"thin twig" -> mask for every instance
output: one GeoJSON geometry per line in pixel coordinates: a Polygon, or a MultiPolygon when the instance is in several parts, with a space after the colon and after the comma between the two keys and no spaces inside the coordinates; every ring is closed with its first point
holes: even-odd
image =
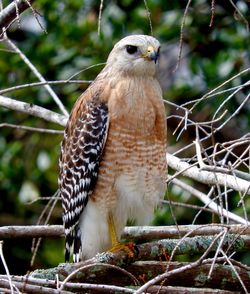
{"type": "Polygon", "coordinates": [[[5,271],[7,275],[8,280],[10,288],[12,294],[14,294],[14,291],[11,278],[7,264],[4,257],[3,250],[3,241],[0,241],[0,257],[4,267],[5,271]]]}
{"type": "Polygon", "coordinates": [[[213,213],[215,212],[211,209],[197,205],[196,205],[185,203],[173,201],[171,200],[172,201],[165,200],[161,200],[160,203],[163,204],[167,204],[177,207],[189,208],[192,209],[202,211],[213,213]]]}
{"type": "Polygon", "coordinates": [[[70,279],[71,279],[76,276],[79,272],[83,272],[83,271],[93,267],[98,266],[110,268],[114,269],[121,272],[126,275],[129,276],[134,283],[135,287],[136,286],[140,285],[139,281],[137,280],[135,276],[130,273],[126,270],[122,268],[115,265],[108,264],[102,263],[93,263],[95,264],[91,264],[83,266],[79,268],[74,271],[69,275],[65,278],[63,282],[60,282],[61,287],[60,285],[59,291],[63,290],[63,289],[70,279]]]}
{"type": "Polygon", "coordinates": [[[227,228],[224,228],[224,232],[221,237],[220,241],[217,247],[217,249],[213,258],[212,262],[208,275],[208,279],[210,279],[213,271],[214,267],[216,261],[220,250],[224,242],[225,238],[228,233],[228,232],[227,228]]]}
{"type": "Polygon", "coordinates": [[[104,0],[101,0],[100,3],[99,11],[98,20],[98,36],[100,36],[101,28],[101,20],[102,16],[103,6],[104,0]]]}
{"type": "MultiPolygon", "coordinates": [[[[92,68],[105,65],[107,63],[100,63],[92,65],[91,65],[86,68],[83,69],[75,73],[68,78],[67,81],[70,82],[73,78],[81,73],[86,71],[92,68]]],[[[90,82],[92,82],[91,80],[90,82]]]]}
{"type": "Polygon", "coordinates": [[[222,207],[221,207],[213,201],[205,194],[197,190],[185,183],[177,179],[173,179],[173,183],[177,185],[185,190],[190,192],[205,204],[217,214],[225,216],[228,216],[232,220],[238,223],[250,225],[250,222],[243,218],[233,213],[227,211],[222,207]]]}
{"type": "Polygon", "coordinates": [[[230,120],[238,114],[243,107],[248,101],[250,97],[250,94],[248,94],[244,100],[239,106],[236,110],[236,111],[233,112],[227,120],[216,129],[217,132],[223,128],[230,120]]]}
{"type": "MultiPolygon", "coordinates": [[[[58,200],[58,198],[56,197],[57,198],[52,197],[54,198],[52,200],[48,202],[48,204],[42,213],[42,214],[49,209],[48,215],[47,216],[43,224],[46,225],[48,224],[50,218],[53,211],[58,200]]],[[[31,250],[33,254],[30,262],[30,266],[32,267],[34,263],[38,250],[39,246],[41,242],[41,238],[38,238],[37,242],[35,243],[36,238],[33,238],[32,243],[32,248],[31,250]]],[[[41,219],[41,215],[37,223],[40,223],[42,218],[41,219]]],[[[58,190],[57,192],[52,196],[58,196],[58,190]]]]}
{"type": "Polygon", "coordinates": [[[145,291],[151,286],[156,284],[165,279],[166,279],[171,276],[182,273],[183,272],[197,267],[202,264],[202,262],[207,256],[211,250],[217,240],[217,238],[215,238],[211,243],[208,248],[204,253],[198,260],[187,265],[181,267],[177,269],[172,270],[164,273],[150,280],[137,290],[136,290],[134,294],[141,294],[145,291]]]}
{"type": "Polygon", "coordinates": [[[54,134],[63,134],[63,131],[58,130],[48,129],[32,127],[25,126],[12,124],[6,123],[1,123],[0,126],[0,128],[5,127],[7,127],[12,128],[25,130],[29,131],[45,133],[54,134]]]}
{"type": "Polygon", "coordinates": [[[147,15],[149,22],[151,35],[153,36],[153,28],[152,24],[151,15],[147,2],[147,0],[144,0],[144,4],[147,12],[147,15]]]}
{"type": "Polygon", "coordinates": [[[21,13],[30,7],[30,5],[36,0],[29,0],[29,2],[26,0],[15,0],[6,7],[0,12],[0,32],[3,27],[9,27],[7,26],[15,20],[16,20],[16,6],[18,7],[18,11],[19,15],[21,13]]]}
{"type": "Polygon", "coordinates": [[[182,20],[181,25],[180,33],[179,46],[179,50],[178,54],[176,68],[175,66],[174,73],[178,68],[180,63],[182,51],[183,46],[183,42],[184,28],[187,15],[189,7],[192,1],[193,0],[188,0],[188,2],[185,8],[185,9],[182,20]]]}
{"type": "Polygon", "coordinates": [[[220,251],[225,258],[228,263],[231,267],[234,273],[238,279],[243,289],[246,294],[249,293],[244,284],[237,271],[230,260],[225,253],[221,247],[220,251]]]}
{"type": "MultiPolygon", "coordinates": [[[[201,209],[200,212],[199,210],[193,219],[192,224],[192,225],[195,224],[195,223],[202,211],[201,209]]],[[[214,187],[211,187],[210,191],[206,194],[207,199],[210,199],[210,197],[213,193],[214,191],[214,187]]],[[[203,208],[206,209],[208,206],[210,202],[209,202],[205,204],[203,208]]],[[[211,202],[214,202],[215,199],[211,199],[211,202]]],[[[214,214],[216,212],[212,209],[211,209],[214,214]]],[[[198,192],[200,192],[199,190],[198,192]]],[[[205,194],[204,195],[205,197],[205,194]]]]}
{"type": "Polygon", "coordinates": [[[19,9],[17,4],[17,0],[14,0],[15,7],[16,11],[16,17],[19,29],[20,29],[21,25],[20,20],[20,16],[19,9]]]}
{"type": "Polygon", "coordinates": [[[210,20],[209,27],[212,27],[214,22],[215,12],[215,0],[212,0],[211,3],[211,16],[210,20]]]}
{"type": "Polygon", "coordinates": [[[50,85],[70,84],[82,84],[86,83],[89,84],[93,81],[81,80],[70,80],[66,79],[68,80],[54,81],[50,81],[40,82],[30,83],[22,85],[19,85],[1,90],[0,91],[0,95],[4,94],[8,92],[19,90],[23,89],[28,88],[39,86],[50,85]]]}
{"type": "MultiPolygon", "coordinates": [[[[233,76],[224,82],[222,83],[218,86],[207,93],[200,98],[190,102],[190,101],[183,104],[181,105],[184,107],[189,104],[195,102],[193,106],[190,109],[190,111],[194,111],[192,110],[202,101],[203,101],[208,98],[218,90],[223,87],[230,82],[244,74],[248,73],[250,70],[250,68],[248,68],[233,76]]],[[[243,89],[246,85],[242,84],[244,85],[240,85],[238,89],[243,89]]],[[[247,84],[248,86],[250,82],[248,81],[247,80],[247,84]]]]}
{"type": "Polygon", "coordinates": [[[25,0],[30,8],[36,20],[42,31],[46,34],[47,34],[47,32],[45,28],[40,21],[38,16],[39,16],[37,12],[32,6],[30,2],[30,0],[25,0]]]}
{"type": "MultiPolygon", "coordinates": [[[[15,51],[25,63],[31,70],[38,79],[42,82],[46,83],[46,81],[45,79],[38,70],[23,53],[9,38],[5,37],[5,41],[11,48],[11,49],[15,51]]],[[[59,98],[50,86],[51,85],[45,84],[44,87],[48,92],[54,100],[58,106],[61,111],[65,116],[69,116],[69,114],[68,112],[62,103],[59,98]]]]}
{"type": "Polygon", "coordinates": [[[241,12],[240,10],[235,3],[231,0],[229,0],[229,1],[233,7],[234,7],[236,11],[240,16],[243,20],[246,26],[248,33],[249,31],[249,23],[247,19],[245,17],[241,12]]]}

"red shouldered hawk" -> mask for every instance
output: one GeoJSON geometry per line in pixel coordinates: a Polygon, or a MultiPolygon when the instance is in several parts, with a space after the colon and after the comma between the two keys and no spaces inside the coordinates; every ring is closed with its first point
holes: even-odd
{"type": "Polygon", "coordinates": [[[59,185],[63,209],[63,220],[66,238],[66,245],[65,260],[68,261],[72,252],[75,263],[81,259],[91,258],[97,253],[116,247],[128,219],[134,219],[138,225],[146,225],[152,220],[154,209],[166,188],[166,119],[161,89],[156,77],[156,71],[158,63],[160,50],[160,43],[154,37],[143,35],[131,35],[118,42],[114,47],[109,56],[105,67],[94,81],[75,103],[66,127],[61,147],[59,185]]]}

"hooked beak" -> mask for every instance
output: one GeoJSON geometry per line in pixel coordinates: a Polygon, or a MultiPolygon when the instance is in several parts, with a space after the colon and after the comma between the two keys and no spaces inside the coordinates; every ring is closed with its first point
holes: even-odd
{"type": "Polygon", "coordinates": [[[147,53],[143,56],[145,59],[154,61],[155,63],[155,65],[159,57],[159,50],[156,50],[153,46],[149,46],[147,49],[147,53]]]}

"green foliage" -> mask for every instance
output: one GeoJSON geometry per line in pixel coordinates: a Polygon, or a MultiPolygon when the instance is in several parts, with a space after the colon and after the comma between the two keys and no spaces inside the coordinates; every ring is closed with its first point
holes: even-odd
{"type": "MultiPolygon", "coordinates": [[[[104,1],[101,22],[101,34],[98,36],[98,19],[100,2],[79,0],[61,1],[36,0],[34,6],[42,15],[42,23],[48,33],[40,29],[30,10],[21,15],[20,29],[15,23],[10,29],[8,35],[25,54],[47,80],[65,80],[77,73],[74,79],[93,80],[103,66],[99,65],[83,71],[86,67],[105,62],[109,52],[116,41],[128,34],[135,33],[151,34],[150,24],[144,2],[126,0],[104,1]]],[[[185,20],[182,42],[188,47],[188,53],[185,57],[188,68],[188,78],[180,80],[177,72],[182,72],[182,67],[173,72],[178,59],[170,60],[173,65],[163,83],[172,81],[163,95],[178,104],[199,97],[249,66],[249,52],[250,38],[244,21],[235,11],[229,1],[215,1],[216,7],[213,23],[210,28],[209,24],[211,19],[211,1],[192,1],[185,20]]],[[[32,200],[32,195],[43,196],[53,195],[57,189],[58,159],[62,135],[43,134],[8,128],[1,128],[0,139],[0,209],[2,213],[0,224],[35,224],[46,202],[38,202],[31,207],[24,204],[20,196],[21,188],[27,194],[26,199],[32,200]]],[[[146,2],[150,11],[153,33],[163,44],[179,44],[181,25],[186,1],[175,1],[151,0],[146,2]]],[[[1,89],[37,81],[34,75],[17,54],[0,50],[0,71],[1,89]]],[[[33,87],[10,92],[4,95],[23,101],[42,106],[53,111],[61,112],[43,87],[33,87]]],[[[36,118],[0,108],[1,122],[24,125],[35,127],[60,129],[59,127],[36,118]]],[[[50,266],[63,260],[59,249],[64,246],[57,240],[45,240],[39,253],[36,266],[50,266]]],[[[89,83],[52,86],[66,107],[70,111],[79,94],[85,90],[89,83]]],[[[224,98],[223,96],[207,100],[196,108],[200,120],[210,119],[224,98]]],[[[250,129],[249,104],[233,122],[240,127],[234,130],[234,136],[238,137],[250,129]]],[[[196,212],[178,207],[175,212],[178,223],[191,223],[196,212]]],[[[201,204],[191,196],[170,189],[168,197],[175,201],[201,204]]],[[[156,224],[174,224],[170,210],[166,205],[156,218],[156,224]]],[[[246,19],[249,19],[250,3],[238,0],[237,4],[246,19]]],[[[240,94],[225,107],[232,113],[242,101],[240,94]]],[[[228,88],[244,83],[250,78],[244,75],[226,85],[228,88]]],[[[174,149],[177,137],[172,135],[175,126],[169,121],[169,141],[174,149]]],[[[192,134],[185,133],[178,142],[178,147],[189,143],[192,134]]],[[[50,223],[60,223],[60,203],[50,223]]],[[[23,254],[13,245],[11,253],[18,259],[23,254]]],[[[212,221],[208,213],[198,219],[200,223],[212,221]]],[[[0,49],[6,49],[4,42],[0,42],[0,49]]],[[[238,202],[238,194],[232,202],[238,202]]],[[[14,268],[10,268],[11,273],[16,273],[14,268]]],[[[13,258],[7,255],[7,261],[13,258]]]]}

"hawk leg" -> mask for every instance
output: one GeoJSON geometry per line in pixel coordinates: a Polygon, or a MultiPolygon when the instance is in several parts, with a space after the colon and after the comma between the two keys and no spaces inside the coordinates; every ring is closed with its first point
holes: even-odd
{"type": "Polygon", "coordinates": [[[107,251],[112,252],[125,251],[128,255],[130,257],[134,257],[134,244],[131,244],[131,242],[126,244],[121,243],[118,239],[113,218],[112,213],[109,213],[108,220],[109,235],[110,235],[112,247],[107,251]]]}

